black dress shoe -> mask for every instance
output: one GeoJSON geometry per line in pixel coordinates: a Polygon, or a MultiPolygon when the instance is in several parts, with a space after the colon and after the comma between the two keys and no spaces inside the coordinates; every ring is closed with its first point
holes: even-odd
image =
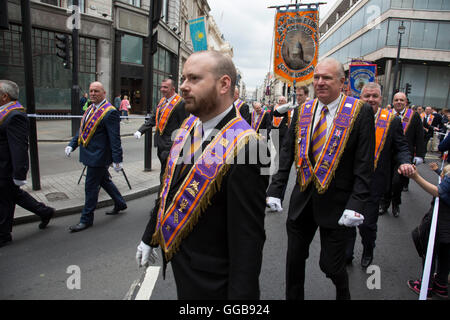
{"type": "Polygon", "coordinates": [[[6,245],[13,240],[12,239],[12,238],[10,234],[6,236],[2,236],[0,239],[0,247],[2,247],[6,245]]]}
{"type": "Polygon", "coordinates": [[[92,227],[92,224],[88,224],[82,223],[81,222],[76,225],[70,226],[69,228],[70,232],[78,232],[86,229],[90,227],[91,225],[92,227]]]}
{"type": "Polygon", "coordinates": [[[107,213],[104,214],[109,215],[116,215],[121,211],[127,209],[127,205],[126,205],[122,207],[117,207],[115,205],[112,211],[105,212],[107,213]]]}
{"type": "Polygon", "coordinates": [[[398,217],[399,215],[400,210],[398,205],[393,205],[392,208],[392,213],[394,217],[398,217]]]}
{"type": "Polygon", "coordinates": [[[382,206],[380,206],[379,209],[378,214],[381,215],[385,215],[383,214],[387,213],[387,208],[382,206]]]}
{"type": "Polygon", "coordinates": [[[361,260],[361,264],[362,268],[366,268],[371,265],[371,264],[373,260],[373,253],[369,254],[367,254],[362,256],[361,260]]]}
{"type": "Polygon", "coordinates": [[[56,212],[54,208],[50,208],[51,210],[49,214],[41,218],[41,222],[38,227],[40,228],[38,229],[45,229],[53,216],[54,216],[55,212],[56,212]]]}

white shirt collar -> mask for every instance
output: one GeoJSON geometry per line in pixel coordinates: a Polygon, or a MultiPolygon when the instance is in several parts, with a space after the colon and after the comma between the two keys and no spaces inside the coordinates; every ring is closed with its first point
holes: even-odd
{"type": "Polygon", "coordinates": [[[205,122],[201,122],[200,118],[197,123],[197,126],[202,124],[203,128],[203,137],[202,141],[206,141],[204,140],[210,135],[213,130],[217,125],[230,111],[234,106],[234,105],[229,106],[225,111],[213,118],[205,122]]]}
{"type": "Polygon", "coordinates": [[[165,102],[167,103],[173,100],[177,94],[175,93],[174,95],[169,98],[166,98],[165,102]]]}
{"type": "Polygon", "coordinates": [[[94,104],[95,108],[97,109],[107,100],[105,99],[100,103],[98,105],[94,104]]]}
{"type": "Polygon", "coordinates": [[[319,99],[318,107],[319,115],[322,108],[325,104],[326,105],[328,109],[330,115],[334,116],[337,110],[340,100],[342,97],[342,95],[340,94],[337,99],[328,104],[326,104],[322,103],[319,99]]]}

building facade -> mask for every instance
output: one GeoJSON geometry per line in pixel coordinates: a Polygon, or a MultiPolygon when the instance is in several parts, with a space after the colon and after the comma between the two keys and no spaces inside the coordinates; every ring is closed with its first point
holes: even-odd
{"type": "MultiPolygon", "coordinates": [[[[72,0],[30,0],[32,31],[33,69],[37,113],[70,113],[71,105],[72,70],[64,68],[62,61],[57,54],[55,35],[66,35],[71,39],[71,23],[75,17],[78,24],[80,41],[79,54],[79,77],[80,95],[87,92],[92,81],[101,81],[106,89],[108,99],[112,100],[118,94],[129,96],[132,108],[132,113],[143,114],[155,106],[161,97],[160,84],[163,79],[171,77],[178,87],[182,66],[193,50],[189,32],[189,20],[202,16],[208,17],[210,9],[207,0],[162,0],[162,8],[161,19],[153,31],[157,31],[156,52],[153,56],[153,72],[151,78],[149,65],[152,47],[149,37],[149,15],[151,0],[79,0],[80,14],[73,14],[72,0]],[[148,88],[152,88],[153,100],[148,103],[150,96],[148,88]]],[[[23,58],[21,4],[21,0],[8,0],[9,30],[0,30],[0,79],[11,79],[20,85],[20,101],[25,105],[25,71],[23,58]]],[[[223,40],[217,41],[221,51],[228,50],[232,57],[232,47],[223,40]]],[[[214,22],[207,32],[220,33],[214,22]]]]}
{"type": "Polygon", "coordinates": [[[418,105],[432,106],[439,109],[450,107],[450,0],[338,0],[333,7],[320,22],[320,37],[319,60],[328,57],[334,57],[344,64],[346,71],[352,59],[361,59],[377,63],[377,79],[383,90],[383,99],[384,105],[390,103],[392,99],[394,72],[399,40],[399,27],[403,21],[405,31],[401,39],[400,59],[397,88],[401,91],[405,90],[406,83],[411,84],[411,92],[408,96],[411,104],[418,105]]]}

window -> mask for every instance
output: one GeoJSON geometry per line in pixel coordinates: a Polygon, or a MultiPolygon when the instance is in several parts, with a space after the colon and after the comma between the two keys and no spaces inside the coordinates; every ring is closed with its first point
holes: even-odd
{"type": "Polygon", "coordinates": [[[130,4],[131,5],[138,7],[141,7],[141,0],[119,0],[119,1],[130,4]]]}
{"type": "Polygon", "coordinates": [[[61,6],[61,0],[41,0],[42,3],[44,3],[56,6],[61,6]]]}
{"type": "MultiPolygon", "coordinates": [[[[78,6],[80,7],[80,11],[81,13],[85,13],[85,0],[78,0],[78,6]]],[[[73,0],[68,0],[67,2],[67,6],[68,8],[73,5],[73,0]]]]}
{"type": "Polygon", "coordinates": [[[143,48],[143,38],[125,34],[122,38],[121,45],[121,61],[124,62],[129,63],[142,64],[143,48]]]}
{"type": "Polygon", "coordinates": [[[162,80],[168,78],[172,78],[177,84],[177,80],[172,77],[173,72],[172,68],[173,60],[175,59],[173,54],[161,47],[158,47],[157,53],[155,53],[153,57],[154,59],[153,63],[154,67],[153,84],[153,105],[156,106],[159,101],[162,97],[160,91],[159,91],[162,80]]]}
{"type": "MultiPolygon", "coordinates": [[[[33,65],[33,73],[35,93],[36,108],[41,112],[45,110],[55,112],[59,110],[69,110],[71,103],[72,69],[65,69],[62,64],[62,60],[56,55],[55,32],[42,29],[32,28],[32,35],[33,65]]],[[[26,103],[25,90],[25,75],[21,37],[22,30],[21,26],[10,24],[10,30],[0,30],[0,79],[10,79],[18,84],[20,88],[20,93],[19,100],[24,104],[26,103]]],[[[79,85],[83,91],[87,91],[90,82],[96,80],[96,40],[84,37],[80,37],[80,64],[79,85]]]]}

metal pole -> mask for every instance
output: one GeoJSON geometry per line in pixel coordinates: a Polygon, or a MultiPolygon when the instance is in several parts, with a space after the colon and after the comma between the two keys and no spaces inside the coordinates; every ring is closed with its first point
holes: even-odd
{"type": "MultiPolygon", "coordinates": [[[[398,85],[397,80],[399,68],[399,62],[401,46],[402,33],[399,32],[399,38],[397,54],[395,67],[394,72],[393,86],[392,99],[390,100],[393,100],[394,96],[397,91],[398,87],[396,86],[398,85]]],[[[402,21],[402,25],[403,27],[403,23],[402,21]]]]}
{"type": "MultiPolygon", "coordinates": [[[[147,72],[144,77],[147,78],[146,89],[147,92],[146,97],[146,112],[148,117],[152,113],[151,107],[153,102],[153,56],[152,51],[153,23],[153,10],[155,9],[153,5],[155,2],[151,0],[151,4],[149,11],[149,21],[148,36],[147,41],[144,42],[147,47],[145,51],[147,60],[146,65],[147,72]]],[[[151,171],[152,167],[152,136],[153,132],[152,127],[145,136],[144,147],[144,171],[151,171]]]]}
{"type": "MultiPolygon", "coordinates": [[[[35,105],[35,101],[33,77],[32,45],[31,38],[32,31],[31,24],[30,2],[29,0],[21,0],[22,29],[23,49],[25,73],[26,98],[27,108],[27,113],[32,114],[36,113],[35,105]]],[[[30,126],[29,139],[30,137],[30,159],[32,182],[32,190],[41,190],[40,181],[39,163],[38,152],[37,135],[36,118],[29,118],[30,126]]]]}
{"type": "MultiPolygon", "coordinates": [[[[79,29],[78,21],[73,21],[72,36],[72,74],[71,105],[71,111],[72,115],[78,115],[81,113],[80,100],[80,90],[78,81],[79,67],[79,29]]],[[[72,136],[76,135],[79,129],[80,125],[80,118],[72,118],[71,122],[72,128],[72,136]]],[[[74,20],[79,19],[80,15],[79,0],[73,0],[73,10],[78,10],[78,13],[73,14],[76,18],[74,20]]]]}

